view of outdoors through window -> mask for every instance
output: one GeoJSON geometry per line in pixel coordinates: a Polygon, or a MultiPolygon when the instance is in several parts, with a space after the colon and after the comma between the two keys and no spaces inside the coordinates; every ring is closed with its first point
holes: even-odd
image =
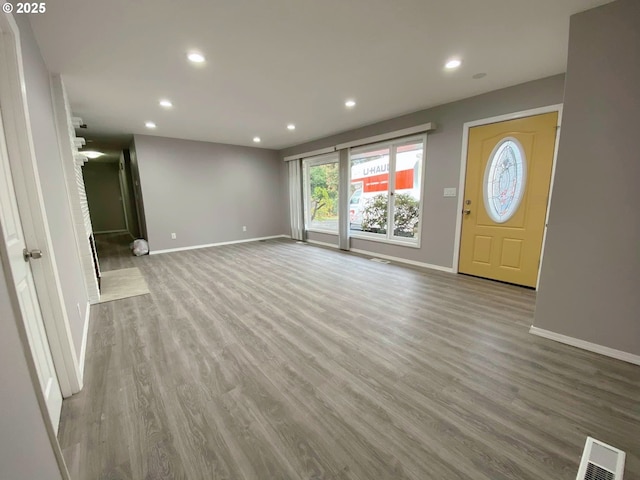
{"type": "Polygon", "coordinates": [[[338,200],[339,178],[339,168],[337,162],[317,165],[310,165],[308,168],[308,174],[307,183],[309,187],[307,194],[307,222],[308,228],[338,232],[338,200]]]}
{"type": "MultiPolygon", "coordinates": [[[[420,139],[400,140],[352,151],[350,155],[350,187],[348,201],[349,226],[352,235],[416,243],[419,236],[420,210],[424,141],[420,139]]],[[[305,218],[307,229],[334,233],[338,233],[339,201],[339,166],[337,154],[323,157],[306,159],[304,163],[305,218]]]]}
{"type": "Polygon", "coordinates": [[[362,232],[379,235],[383,238],[392,238],[409,240],[418,238],[421,189],[421,177],[423,153],[423,142],[377,147],[351,154],[351,178],[349,206],[350,228],[353,233],[362,232]],[[393,169],[395,179],[389,175],[391,165],[396,165],[393,169]],[[389,210],[393,211],[393,219],[389,221],[389,210]],[[394,193],[391,197],[390,192],[394,193]]]}
{"type": "Polygon", "coordinates": [[[390,148],[383,148],[351,155],[351,188],[352,192],[349,203],[350,226],[351,230],[367,232],[386,235],[387,228],[389,173],[390,148]]]}

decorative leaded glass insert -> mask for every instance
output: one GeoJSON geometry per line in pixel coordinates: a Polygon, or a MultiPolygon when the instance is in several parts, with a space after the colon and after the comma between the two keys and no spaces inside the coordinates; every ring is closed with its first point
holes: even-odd
{"type": "Polygon", "coordinates": [[[494,149],[488,161],[485,173],[484,190],[484,201],[486,210],[491,219],[498,223],[503,223],[509,220],[517,210],[522,199],[525,188],[526,178],[526,161],[524,151],[517,139],[510,137],[502,140],[494,149]]]}

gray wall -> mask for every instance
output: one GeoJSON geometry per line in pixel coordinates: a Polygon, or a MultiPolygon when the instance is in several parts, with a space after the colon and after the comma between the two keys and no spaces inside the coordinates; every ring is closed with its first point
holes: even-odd
{"type": "MultiPolygon", "coordinates": [[[[351,247],[372,252],[445,267],[452,267],[454,247],[458,198],[443,198],[443,187],[459,187],[460,166],[462,143],[463,123],[538,107],[562,103],[564,75],[558,75],[447,104],[353,130],[312,142],[286,149],[280,152],[281,157],[335,145],[341,143],[430,122],[437,122],[437,131],[429,133],[427,143],[423,214],[420,249],[380,243],[359,239],[351,239],[351,247]]],[[[321,240],[317,234],[309,233],[309,239],[321,240]]]]}
{"type": "Polygon", "coordinates": [[[121,231],[126,231],[122,194],[120,184],[119,162],[107,162],[89,161],[83,167],[83,173],[90,214],[94,233],[121,231]]]}
{"type": "Polygon", "coordinates": [[[30,376],[23,347],[10,301],[3,265],[0,262],[0,328],[0,404],[2,408],[0,415],[0,478],[9,480],[60,479],[61,477],[46,429],[43,416],[38,403],[35,388],[30,376]]]}
{"type": "Polygon", "coordinates": [[[66,183],[64,177],[55,124],[49,74],[42,58],[31,29],[27,15],[14,15],[20,33],[28,106],[35,151],[46,212],[49,226],[64,299],[74,344],[78,357],[81,349],[86,309],[88,308],[88,298],[74,232],[66,183]]]}
{"type": "Polygon", "coordinates": [[[134,140],[140,174],[149,243],[151,251],[285,234],[286,209],[282,192],[284,187],[282,170],[284,166],[276,151],[204,142],[190,141],[151,136],[135,135],[134,140]],[[176,232],[177,240],[171,240],[171,232],[176,232]],[[242,226],[247,226],[247,232],[242,232],[242,226]]]}
{"type": "Polygon", "coordinates": [[[307,232],[307,239],[313,242],[314,241],[322,243],[331,245],[337,247],[339,246],[338,235],[316,232],[307,232]]]}
{"type": "Polygon", "coordinates": [[[640,356],[640,215],[638,211],[638,187],[640,180],[640,157],[638,146],[640,102],[640,4],[637,0],[622,0],[571,17],[569,56],[563,122],[543,265],[535,315],[535,326],[640,356]]]}

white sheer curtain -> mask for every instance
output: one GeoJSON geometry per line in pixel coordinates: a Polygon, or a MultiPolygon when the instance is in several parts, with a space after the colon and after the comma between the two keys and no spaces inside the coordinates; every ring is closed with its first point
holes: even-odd
{"type": "Polygon", "coordinates": [[[291,238],[297,240],[304,240],[304,225],[303,210],[302,187],[302,176],[301,159],[288,161],[289,175],[289,195],[290,211],[291,233],[291,238]]]}

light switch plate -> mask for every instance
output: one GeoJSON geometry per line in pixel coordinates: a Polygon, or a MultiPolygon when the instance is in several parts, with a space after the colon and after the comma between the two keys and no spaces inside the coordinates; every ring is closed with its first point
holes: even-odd
{"type": "Polygon", "coordinates": [[[457,189],[454,187],[446,187],[448,188],[444,188],[444,197],[456,197],[457,193],[457,189]]]}

